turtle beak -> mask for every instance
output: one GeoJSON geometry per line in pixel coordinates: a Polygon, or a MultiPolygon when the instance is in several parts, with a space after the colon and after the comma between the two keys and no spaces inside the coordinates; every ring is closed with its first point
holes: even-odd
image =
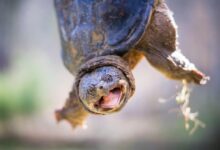
{"type": "Polygon", "coordinates": [[[103,96],[95,103],[95,107],[98,107],[102,109],[108,109],[110,110],[116,108],[120,106],[121,99],[122,97],[122,93],[123,95],[121,88],[117,87],[118,88],[115,88],[109,91],[109,93],[107,95],[103,96]]]}

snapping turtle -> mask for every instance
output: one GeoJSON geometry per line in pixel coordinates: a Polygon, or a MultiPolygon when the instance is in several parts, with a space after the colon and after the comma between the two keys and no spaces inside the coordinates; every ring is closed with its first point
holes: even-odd
{"type": "Polygon", "coordinates": [[[182,80],[189,82],[193,82],[197,84],[205,84],[208,79],[205,74],[201,72],[182,54],[177,45],[177,28],[171,12],[166,4],[163,0],[55,0],[55,5],[58,18],[62,44],[62,55],[64,64],[69,71],[76,77],[74,85],[69,97],[66,102],[65,106],[60,110],[56,111],[56,117],[58,121],[64,119],[68,121],[75,127],[82,124],[89,113],[104,115],[119,111],[133,94],[135,90],[135,85],[134,78],[131,71],[143,56],[150,62],[150,64],[171,79],[182,80]]]}

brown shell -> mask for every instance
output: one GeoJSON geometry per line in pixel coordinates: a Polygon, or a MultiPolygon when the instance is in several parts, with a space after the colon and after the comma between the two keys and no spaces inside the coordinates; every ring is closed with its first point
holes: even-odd
{"type": "Polygon", "coordinates": [[[135,46],[140,39],[144,32],[148,23],[151,13],[153,6],[155,0],[119,0],[115,1],[111,0],[55,0],[55,4],[57,13],[61,36],[62,42],[63,52],[63,60],[65,65],[71,73],[76,74],[75,70],[83,63],[87,60],[98,56],[109,55],[115,55],[122,56],[128,52],[131,48],[135,46]]]}

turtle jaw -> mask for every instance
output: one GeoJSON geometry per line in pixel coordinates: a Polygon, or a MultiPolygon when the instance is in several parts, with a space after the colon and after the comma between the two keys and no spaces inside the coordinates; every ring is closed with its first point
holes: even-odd
{"type": "MultiPolygon", "coordinates": [[[[96,102],[92,104],[92,109],[94,113],[99,114],[105,115],[113,113],[118,111],[124,106],[127,101],[126,97],[127,91],[127,85],[125,84],[120,84],[109,90],[108,94],[101,96],[101,98],[96,101],[96,102]]],[[[120,80],[123,82],[125,81],[120,80]]]]}

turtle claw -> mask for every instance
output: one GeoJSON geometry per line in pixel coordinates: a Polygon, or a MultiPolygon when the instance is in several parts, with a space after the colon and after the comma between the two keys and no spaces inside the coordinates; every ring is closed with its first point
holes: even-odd
{"type": "Polygon", "coordinates": [[[208,80],[209,82],[210,78],[211,77],[207,76],[201,72],[197,70],[193,70],[191,71],[191,75],[193,79],[193,80],[196,84],[205,85],[207,82],[208,80]]]}
{"type": "Polygon", "coordinates": [[[63,109],[55,111],[55,117],[58,123],[63,120],[65,120],[69,122],[74,129],[77,127],[80,127],[85,128],[85,120],[87,117],[88,113],[84,113],[78,110],[76,110],[72,109],[72,112],[70,108],[69,110],[65,109],[63,109]]]}
{"type": "Polygon", "coordinates": [[[178,50],[172,53],[167,53],[163,51],[155,50],[150,50],[146,51],[145,55],[150,64],[168,77],[168,78],[176,80],[183,80],[187,82],[188,83],[193,83],[191,82],[201,85],[205,85],[210,78],[196,68],[194,64],[192,63],[179,51],[178,50]]]}

